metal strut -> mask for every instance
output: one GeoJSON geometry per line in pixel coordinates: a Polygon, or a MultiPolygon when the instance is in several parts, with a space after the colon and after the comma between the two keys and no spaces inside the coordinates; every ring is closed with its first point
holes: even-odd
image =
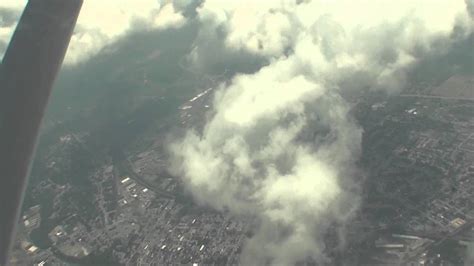
{"type": "Polygon", "coordinates": [[[8,261],[8,254],[14,240],[15,230],[18,220],[31,162],[34,152],[39,129],[52,87],[62,63],[82,5],[83,0],[29,0],[25,8],[5,54],[0,69],[0,265],[6,265],[8,261]]]}

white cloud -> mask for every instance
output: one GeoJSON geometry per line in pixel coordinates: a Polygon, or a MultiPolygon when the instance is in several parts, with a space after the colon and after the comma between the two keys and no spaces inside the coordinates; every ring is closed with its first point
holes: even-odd
{"type": "MultiPolygon", "coordinates": [[[[264,241],[269,246],[267,252],[262,252],[255,258],[248,252],[244,252],[244,261],[254,264],[265,258],[272,258],[277,263],[290,263],[302,258],[284,250],[294,245],[314,247],[305,251],[297,251],[304,257],[313,255],[322,249],[321,243],[314,239],[314,226],[319,224],[320,217],[332,217],[329,207],[340,200],[340,195],[343,191],[339,184],[341,170],[350,165],[343,166],[341,162],[350,162],[360,142],[360,131],[356,125],[347,120],[347,107],[339,97],[325,96],[326,91],[321,84],[299,74],[296,63],[292,57],[274,63],[254,74],[236,76],[229,87],[221,87],[215,98],[215,108],[216,114],[206,126],[202,135],[190,130],[184,139],[172,144],[171,149],[174,155],[177,170],[198,201],[221,210],[227,208],[236,213],[254,214],[270,226],[277,228],[275,243],[268,239],[253,239],[253,241],[264,241]],[[301,137],[305,130],[314,126],[329,127],[336,138],[317,147],[301,137]],[[284,227],[300,232],[290,235],[290,239],[279,233],[284,227]],[[331,106],[331,111],[326,110],[326,106],[331,106]],[[323,117],[318,119],[310,114],[323,117]]],[[[323,221],[318,229],[327,228],[323,221]]]]}
{"type": "MultiPolygon", "coordinates": [[[[71,40],[67,54],[65,59],[65,63],[74,63],[88,58],[96,53],[103,47],[129,31],[133,30],[136,21],[144,22],[147,27],[161,29],[171,27],[180,27],[185,23],[185,19],[179,11],[175,10],[171,2],[165,1],[149,0],[85,0],[79,16],[75,32],[71,40]]],[[[26,0],[5,0],[0,3],[0,7],[10,8],[21,11],[26,4],[26,0]]],[[[7,28],[0,28],[0,40],[8,41],[16,25],[12,25],[7,28]]]]}
{"type": "MultiPolygon", "coordinates": [[[[11,38],[16,23],[11,23],[11,21],[9,20],[18,21],[21,15],[20,9],[25,5],[25,1],[5,0],[0,3],[0,10],[2,9],[8,12],[8,18],[4,18],[0,12],[0,45],[3,43],[6,45],[11,38]]],[[[0,46],[0,52],[0,56],[3,56],[3,47],[0,46]]],[[[5,16],[7,15],[3,14],[5,16]]]]}
{"type": "Polygon", "coordinates": [[[181,25],[186,22],[184,16],[176,11],[173,4],[169,3],[162,7],[154,18],[154,20],[153,25],[158,28],[178,27],[183,26],[181,25]]]}
{"type": "Polygon", "coordinates": [[[268,117],[272,118],[279,117],[280,112],[298,107],[297,103],[301,102],[303,97],[307,99],[311,99],[312,94],[318,93],[322,94],[322,88],[308,80],[303,76],[292,76],[289,68],[293,62],[283,61],[262,69],[259,73],[258,78],[252,75],[245,76],[241,76],[234,80],[233,85],[228,88],[224,97],[217,100],[217,110],[222,112],[226,121],[237,124],[240,126],[253,126],[262,117],[268,117]]]}
{"type": "Polygon", "coordinates": [[[288,265],[310,258],[324,264],[330,264],[324,254],[324,243],[322,236],[333,222],[345,224],[358,204],[357,196],[346,188],[356,182],[346,173],[351,170],[360,150],[361,130],[348,115],[349,105],[340,95],[342,90],[367,87],[395,92],[406,86],[408,72],[422,57],[441,52],[456,38],[465,38],[472,30],[472,22],[469,18],[464,1],[420,0],[388,1],[349,0],[301,1],[239,1],[207,0],[198,9],[201,31],[190,57],[192,63],[213,62],[209,57],[222,58],[233,52],[244,51],[267,59],[269,64],[253,74],[241,74],[219,87],[214,100],[214,113],[202,132],[189,131],[186,136],[171,145],[175,169],[198,201],[218,209],[227,209],[237,214],[255,215],[261,223],[255,235],[244,247],[242,264],[261,265],[269,261],[275,264],[288,265]],[[460,36],[451,37],[455,25],[465,30],[460,36]],[[444,45],[433,46],[434,40],[444,45]],[[225,46],[215,45],[220,40],[225,46]],[[352,83],[347,80],[358,80],[352,83]]]}

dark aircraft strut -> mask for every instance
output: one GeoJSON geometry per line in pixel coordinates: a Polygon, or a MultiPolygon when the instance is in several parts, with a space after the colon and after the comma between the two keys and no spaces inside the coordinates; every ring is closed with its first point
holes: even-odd
{"type": "Polygon", "coordinates": [[[54,81],[62,64],[83,0],[29,0],[19,22],[4,56],[0,69],[0,265],[6,265],[8,261],[8,254],[14,240],[15,228],[18,220],[31,162],[34,153],[38,132],[54,81]]]}

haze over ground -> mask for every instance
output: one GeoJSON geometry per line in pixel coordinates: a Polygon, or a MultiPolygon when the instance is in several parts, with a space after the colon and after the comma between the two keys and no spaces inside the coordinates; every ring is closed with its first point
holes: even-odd
{"type": "MultiPolygon", "coordinates": [[[[397,93],[412,83],[411,75],[425,60],[451,54],[453,47],[473,37],[472,1],[326,1],[235,1],[213,0],[203,1],[194,12],[193,1],[162,2],[142,1],[86,1],[66,61],[72,72],[94,56],[113,51],[114,40],[126,39],[131,31],[173,30],[188,29],[191,41],[191,49],[182,51],[185,64],[198,73],[215,74],[229,68],[234,75],[216,88],[213,113],[202,132],[190,131],[182,138],[174,140],[169,149],[173,157],[173,171],[183,178],[188,189],[199,203],[240,215],[253,216],[259,221],[258,231],[243,249],[243,264],[261,264],[267,261],[290,264],[310,257],[319,262],[326,261],[323,236],[330,226],[337,226],[343,239],[345,225],[357,210],[361,180],[354,179],[362,131],[349,114],[350,105],[341,95],[348,91],[369,89],[397,93]],[[325,133],[308,139],[307,132],[323,128],[325,133]]],[[[9,0],[0,5],[3,11],[0,38],[7,41],[22,3],[9,0]]],[[[469,66],[469,62],[457,62],[438,70],[452,71],[456,65],[469,66]]],[[[195,88],[191,90],[203,90],[208,88],[195,88]]]]}

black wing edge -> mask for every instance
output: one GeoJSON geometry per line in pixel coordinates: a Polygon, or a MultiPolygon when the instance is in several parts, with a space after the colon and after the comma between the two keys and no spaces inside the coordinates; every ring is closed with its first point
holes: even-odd
{"type": "Polygon", "coordinates": [[[0,65],[0,231],[0,265],[7,265],[9,252],[13,244],[24,193],[42,119],[46,108],[53,84],[60,69],[76,23],[82,4],[84,0],[29,0],[25,8],[0,65]]]}

